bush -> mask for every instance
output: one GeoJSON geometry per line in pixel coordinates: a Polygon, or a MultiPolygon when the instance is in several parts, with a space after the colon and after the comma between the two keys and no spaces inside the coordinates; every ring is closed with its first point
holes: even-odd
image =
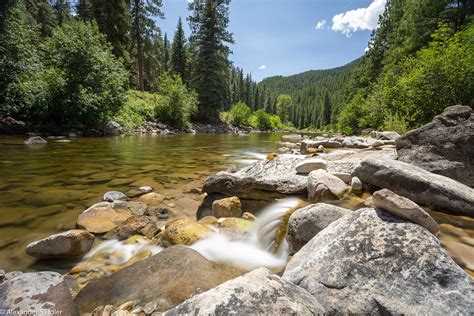
{"type": "Polygon", "coordinates": [[[277,115],[272,115],[269,117],[271,128],[274,129],[284,129],[288,128],[281,120],[281,118],[277,115]]]}
{"type": "Polygon", "coordinates": [[[396,112],[395,114],[389,113],[386,116],[382,126],[384,130],[393,131],[397,132],[401,135],[405,134],[407,130],[407,127],[406,120],[402,117],[396,112]]]}
{"type": "Polygon", "coordinates": [[[246,104],[242,102],[239,102],[233,106],[227,116],[228,122],[235,126],[243,127],[244,126],[249,126],[250,124],[250,119],[252,115],[252,111],[246,104]]]}
{"type": "Polygon", "coordinates": [[[153,120],[155,113],[155,109],[158,103],[159,97],[157,94],[153,94],[134,90],[129,90],[127,93],[127,100],[124,105],[111,119],[118,123],[128,131],[132,130],[134,128],[141,126],[144,122],[153,120]]]}
{"type": "Polygon", "coordinates": [[[254,113],[252,121],[253,121],[253,126],[262,130],[271,130],[272,128],[271,120],[270,119],[270,115],[262,109],[260,109],[255,112],[254,113]]]}
{"type": "Polygon", "coordinates": [[[159,78],[158,89],[158,93],[160,97],[155,108],[155,117],[159,121],[173,125],[182,126],[188,126],[191,115],[197,111],[197,106],[198,104],[196,92],[189,92],[179,76],[175,76],[166,74],[159,78]]]}

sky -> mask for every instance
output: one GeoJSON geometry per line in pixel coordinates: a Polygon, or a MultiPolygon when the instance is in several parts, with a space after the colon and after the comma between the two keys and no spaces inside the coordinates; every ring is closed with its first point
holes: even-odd
{"type": "MultiPolygon", "coordinates": [[[[371,32],[377,26],[378,16],[382,14],[386,0],[232,0],[230,7],[230,18],[229,31],[233,33],[235,44],[229,46],[233,52],[230,58],[236,66],[243,68],[245,73],[251,73],[254,79],[259,81],[266,77],[277,75],[289,75],[316,69],[326,69],[341,66],[363,55],[367,47],[371,32]]],[[[189,13],[187,9],[187,0],[164,0],[163,9],[166,19],[157,21],[160,28],[172,38],[175,31],[178,19],[181,16],[186,27],[185,31],[189,36],[189,29],[185,20],[189,13]]]]}

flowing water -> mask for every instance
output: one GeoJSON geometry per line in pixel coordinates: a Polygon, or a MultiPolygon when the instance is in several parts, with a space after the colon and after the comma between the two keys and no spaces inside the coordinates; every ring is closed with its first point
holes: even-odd
{"type": "Polygon", "coordinates": [[[0,268],[7,271],[20,270],[55,269],[55,267],[39,266],[25,254],[25,246],[29,243],[62,230],[74,228],[77,216],[90,205],[100,201],[103,194],[110,190],[126,191],[135,186],[148,185],[164,196],[163,206],[169,208],[171,212],[182,217],[195,218],[195,213],[202,199],[198,191],[201,187],[204,179],[215,172],[226,169],[231,166],[242,166],[265,157],[267,153],[277,149],[281,134],[252,134],[244,136],[222,134],[218,135],[200,134],[194,135],[183,134],[171,136],[139,136],[92,138],[71,138],[69,143],[48,138],[48,144],[29,146],[23,144],[25,138],[0,136],[0,268]]]}

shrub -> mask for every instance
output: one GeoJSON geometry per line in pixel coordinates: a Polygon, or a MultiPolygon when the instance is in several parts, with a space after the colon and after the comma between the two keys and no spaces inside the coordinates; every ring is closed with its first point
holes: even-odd
{"type": "Polygon", "coordinates": [[[160,97],[155,108],[155,117],[159,121],[173,125],[184,126],[188,125],[191,115],[197,111],[197,106],[198,104],[196,92],[189,92],[179,76],[175,76],[166,74],[159,78],[158,89],[158,93],[160,97]]]}
{"type": "Polygon", "coordinates": [[[258,109],[254,114],[254,126],[262,130],[268,130],[272,129],[272,123],[271,125],[270,115],[262,109],[258,109]]]}
{"type": "Polygon", "coordinates": [[[407,130],[407,124],[405,119],[396,112],[395,114],[389,113],[387,114],[383,123],[383,128],[384,130],[395,131],[399,133],[401,135],[405,134],[407,130]]]}
{"type": "Polygon", "coordinates": [[[229,121],[232,125],[241,127],[244,126],[249,126],[250,124],[250,119],[252,115],[252,110],[243,102],[239,102],[233,106],[228,114],[228,117],[227,117],[229,121]]]}
{"type": "Polygon", "coordinates": [[[157,94],[153,94],[134,90],[129,90],[127,93],[127,100],[124,105],[111,119],[117,122],[128,131],[134,128],[141,126],[144,122],[154,120],[155,108],[158,103],[159,97],[157,94]]]}

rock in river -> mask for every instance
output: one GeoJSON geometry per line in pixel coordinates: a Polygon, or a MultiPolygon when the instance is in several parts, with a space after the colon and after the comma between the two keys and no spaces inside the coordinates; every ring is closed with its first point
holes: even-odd
{"type": "Polygon", "coordinates": [[[327,166],[326,161],[325,161],[321,159],[305,159],[298,164],[295,169],[296,169],[297,173],[305,174],[309,174],[310,172],[315,170],[322,169],[326,170],[327,166]]]}
{"type": "Polygon", "coordinates": [[[386,188],[417,203],[432,207],[434,210],[474,216],[474,189],[451,179],[440,175],[435,174],[410,164],[395,160],[371,158],[365,158],[355,170],[355,174],[362,182],[371,184],[381,188],[386,188]]]}
{"type": "Polygon", "coordinates": [[[242,212],[242,205],[238,197],[230,197],[214,201],[212,205],[212,215],[217,218],[226,217],[237,217],[241,216],[242,212]]]}
{"type": "Polygon", "coordinates": [[[322,169],[320,169],[311,172],[308,177],[308,198],[310,202],[317,202],[327,200],[332,200],[340,198],[347,192],[348,188],[344,182],[339,178],[329,173],[322,169]]]}
{"type": "Polygon", "coordinates": [[[174,245],[190,245],[199,240],[210,236],[213,232],[210,228],[200,223],[191,220],[185,219],[173,221],[167,224],[164,231],[162,232],[161,241],[162,245],[166,247],[174,245]]]}
{"type": "Polygon", "coordinates": [[[118,305],[131,300],[136,301],[137,305],[144,306],[152,301],[158,304],[157,310],[162,311],[169,309],[188,299],[192,296],[212,288],[228,280],[243,275],[243,271],[222,264],[218,264],[207,260],[197,252],[184,246],[173,246],[166,249],[156,255],[124,268],[112,274],[89,282],[76,296],[75,301],[81,313],[91,312],[98,306],[111,304],[118,305]]]}
{"type": "Polygon", "coordinates": [[[294,254],[300,249],[316,235],[330,224],[345,215],[351,213],[350,210],[324,203],[319,203],[317,204],[313,204],[297,210],[290,216],[288,223],[288,233],[286,238],[290,248],[290,254],[294,254]]]}
{"type": "Polygon", "coordinates": [[[109,191],[105,193],[103,197],[103,201],[111,202],[118,201],[125,201],[129,198],[124,193],[117,191],[109,191]]]}
{"type": "Polygon", "coordinates": [[[56,234],[29,244],[26,248],[27,254],[40,259],[59,258],[70,258],[81,257],[90,250],[94,241],[94,236],[85,230],[71,230],[62,233],[56,234]]]}
{"type": "Polygon", "coordinates": [[[133,213],[127,209],[115,207],[113,203],[103,202],[95,204],[80,214],[77,220],[77,226],[83,228],[92,233],[105,233],[113,229],[127,220],[128,218],[133,216],[133,213]]]}
{"type": "Polygon", "coordinates": [[[309,291],[324,307],[328,313],[358,314],[474,314],[474,284],[470,278],[449,256],[441,246],[437,238],[421,226],[401,219],[383,211],[368,208],[358,210],[341,218],[322,231],[292,257],[283,275],[283,279],[291,282],[309,291]]]}
{"type": "Polygon", "coordinates": [[[435,220],[431,216],[415,203],[408,199],[398,195],[387,189],[377,191],[373,193],[373,204],[376,208],[380,208],[401,218],[409,220],[422,226],[429,230],[429,231],[435,235],[439,232],[439,227],[435,220]]]}
{"type": "Polygon", "coordinates": [[[286,157],[279,157],[269,160],[263,160],[252,164],[234,173],[220,172],[208,178],[204,184],[203,191],[207,193],[219,193],[231,196],[237,196],[242,199],[269,200],[287,195],[306,193],[307,183],[307,177],[296,173],[296,165],[304,158],[286,157]]]}
{"type": "Polygon", "coordinates": [[[34,273],[19,273],[8,278],[2,283],[0,283],[0,314],[8,315],[8,310],[13,315],[31,315],[35,314],[40,315],[78,315],[78,311],[73,302],[69,290],[60,274],[55,272],[38,272],[34,273]]]}
{"type": "Polygon", "coordinates": [[[446,176],[456,180],[469,186],[474,188],[474,113],[469,106],[457,106],[447,107],[442,114],[437,116],[429,123],[419,128],[409,132],[397,139],[396,144],[399,160],[406,162],[411,163],[434,173],[446,176]]]}
{"type": "Polygon", "coordinates": [[[225,315],[229,314],[242,315],[310,315],[323,314],[325,310],[317,300],[306,291],[289,282],[282,280],[279,276],[271,274],[266,268],[261,268],[234,279],[226,282],[208,291],[195,296],[172,309],[166,312],[165,315],[189,315],[193,314],[208,315],[225,315]]]}
{"type": "Polygon", "coordinates": [[[28,145],[45,144],[48,142],[40,136],[34,136],[25,141],[24,143],[28,145]]]}

